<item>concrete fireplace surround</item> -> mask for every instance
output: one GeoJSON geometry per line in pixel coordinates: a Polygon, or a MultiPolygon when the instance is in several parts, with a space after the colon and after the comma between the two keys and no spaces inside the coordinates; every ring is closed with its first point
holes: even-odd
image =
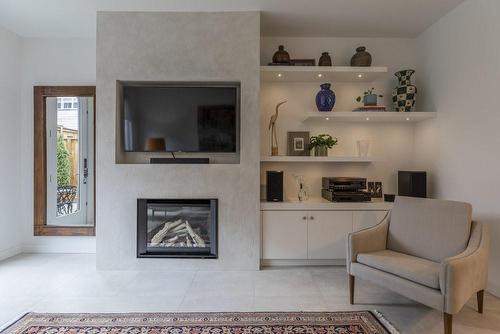
{"type": "Polygon", "coordinates": [[[103,270],[255,270],[259,267],[259,153],[259,73],[260,51],[260,14],[256,12],[221,13],[99,12],[97,16],[97,131],[96,219],[99,223],[97,229],[97,268],[103,270]],[[240,164],[176,165],[116,164],[116,150],[117,80],[142,81],[212,81],[241,82],[240,164]],[[136,198],[217,198],[219,202],[219,259],[136,259],[136,198]]]}

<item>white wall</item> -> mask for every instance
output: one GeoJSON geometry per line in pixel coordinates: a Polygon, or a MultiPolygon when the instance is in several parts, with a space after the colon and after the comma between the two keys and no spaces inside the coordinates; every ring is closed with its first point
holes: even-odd
{"type": "Polygon", "coordinates": [[[21,60],[21,41],[20,37],[0,26],[0,153],[2,157],[0,161],[0,174],[2,178],[0,189],[0,260],[21,252],[20,222],[21,212],[26,209],[25,203],[22,199],[18,181],[21,175],[20,171],[21,163],[21,138],[19,134],[21,122],[20,111],[20,75],[22,71],[21,60]]]}
{"type": "Polygon", "coordinates": [[[498,41],[500,30],[500,2],[496,0],[467,0],[428,29],[417,38],[417,49],[419,73],[418,85],[425,93],[425,98],[421,102],[426,110],[439,112],[437,120],[424,122],[417,127],[415,136],[416,158],[418,165],[431,171],[431,195],[438,198],[454,199],[470,202],[473,206],[473,218],[490,226],[492,241],[489,289],[496,294],[500,295],[500,209],[499,200],[500,178],[498,174],[500,163],[500,137],[499,133],[500,115],[498,96],[498,87],[500,80],[500,45],[498,41]]]}
{"type": "MultiPolygon", "coordinates": [[[[312,135],[328,133],[339,138],[339,143],[328,154],[335,156],[353,156],[357,154],[356,141],[360,139],[370,139],[370,154],[376,161],[369,164],[327,164],[321,163],[309,164],[292,164],[266,163],[261,170],[261,184],[265,184],[265,171],[274,169],[285,170],[285,198],[296,199],[298,187],[293,176],[295,174],[304,175],[312,197],[321,197],[321,176],[356,176],[365,177],[370,181],[382,181],[384,193],[396,193],[397,170],[412,169],[414,162],[413,146],[414,127],[410,124],[353,124],[345,123],[337,125],[333,122],[327,126],[325,122],[301,123],[301,116],[310,111],[316,111],[315,98],[320,86],[315,83],[265,83],[261,84],[261,155],[270,155],[270,143],[268,126],[270,117],[274,112],[276,103],[285,100],[289,101],[281,109],[277,129],[280,155],[286,155],[287,131],[310,131],[312,135]]],[[[350,65],[350,60],[357,46],[364,45],[373,57],[373,66],[388,66],[388,73],[374,83],[332,83],[332,89],[336,92],[337,100],[333,111],[350,111],[361,105],[354,100],[368,88],[375,87],[377,92],[385,97],[378,102],[392,109],[391,92],[398,82],[393,75],[398,70],[416,67],[415,39],[393,38],[320,38],[262,37],[261,42],[261,64],[267,64],[281,43],[293,58],[313,58],[317,60],[323,51],[329,51],[334,64],[339,66],[350,65]]]]}
{"type": "Polygon", "coordinates": [[[33,86],[40,85],[95,85],[96,80],[95,57],[96,50],[95,45],[95,39],[30,39],[22,38],[22,86],[20,98],[21,106],[22,125],[16,136],[21,140],[20,149],[21,162],[20,173],[18,178],[23,200],[20,219],[22,227],[22,234],[23,252],[95,252],[95,237],[33,237],[33,86]]]}

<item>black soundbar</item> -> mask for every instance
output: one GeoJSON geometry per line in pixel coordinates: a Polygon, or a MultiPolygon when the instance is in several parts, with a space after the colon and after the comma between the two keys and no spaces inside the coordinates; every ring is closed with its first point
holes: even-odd
{"type": "Polygon", "coordinates": [[[150,158],[150,164],[209,164],[209,158],[150,158]]]}

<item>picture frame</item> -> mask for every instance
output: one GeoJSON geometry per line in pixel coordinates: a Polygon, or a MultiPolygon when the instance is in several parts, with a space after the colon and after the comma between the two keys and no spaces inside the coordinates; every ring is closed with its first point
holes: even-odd
{"type": "Polygon", "coordinates": [[[291,132],[287,132],[287,156],[310,156],[310,151],[308,148],[310,135],[310,131],[295,131],[291,132]]]}
{"type": "Polygon", "coordinates": [[[381,198],[383,197],[383,193],[382,182],[376,181],[378,182],[368,182],[367,190],[370,194],[372,198],[381,198]]]}

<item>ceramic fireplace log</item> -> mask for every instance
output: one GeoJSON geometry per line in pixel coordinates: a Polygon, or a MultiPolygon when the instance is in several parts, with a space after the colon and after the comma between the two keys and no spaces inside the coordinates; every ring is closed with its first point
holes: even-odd
{"type": "Polygon", "coordinates": [[[187,220],[185,224],[188,232],[191,237],[199,247],[205,247],[205,243],[203,239],[197,234],[194,232],[191,226],[187,220]]]}
{"type": "Polygon", "coordinates": [[[171,222],[166,222],[161,230],[156,233],[151,240],[150,246],[157,247],[206,247],[206,243],[200,235],[200,228],[193,229],[193,228],[188,221],[179,220],[181,219],[171,222]]]}
{"type": "Polygon", "coordinates": [[[174,243],[177,239],[178,241],[179,236],[177,235],[173,237],[166,240],[166,243],[174,243]]]}
{"type": "Polygon", "coordinates": [[[189,234],[188,238],[190,241],[193,247],[198,247],[198,245],[196,241],[197,240],[194,240],[189,234]]]}
{"type": "Polygon", "coordinates": [[[165,223],[164,227],[155,235],[153,237],[151,240],[151,244],[152,246],[156,246],[160,244],[167,235],[170,230],[171,229],[181,224],[182,222],[180,219],[178,220],[173,222],[169,222],[165,223]]]}
{"type": "Polygon", "coordinates": [[[177,225],[173,228],[172,227],[172,232],[177,232],[184,229],[185,227],[185,222],[183,222],[177,225]]]}

